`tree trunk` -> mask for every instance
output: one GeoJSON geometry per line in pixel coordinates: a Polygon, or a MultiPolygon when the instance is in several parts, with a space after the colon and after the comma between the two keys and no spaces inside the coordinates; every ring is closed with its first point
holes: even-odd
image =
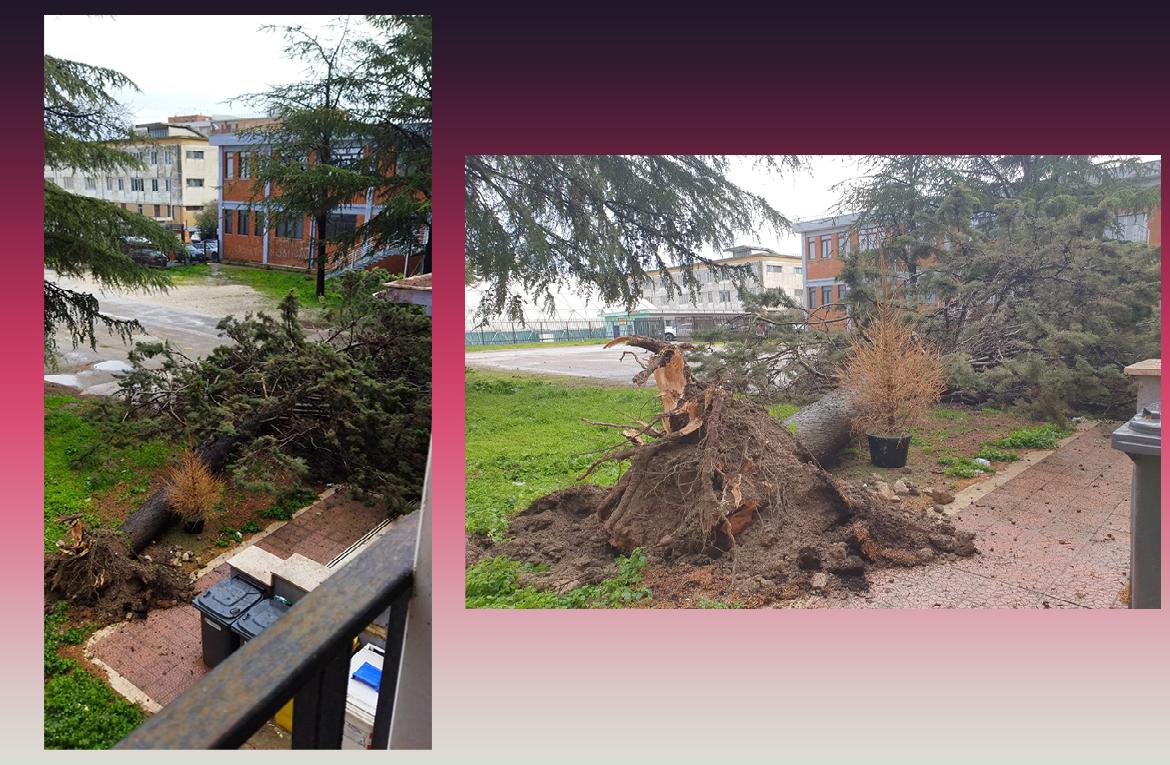
{"type": "Polygon", "coordinates": [[[327,220],[327,216],[320,216],[316,219],[317,233],[317,257],[316,280],[316,296],[319,298],[325,296],[326,254],[326,244],[324,239],[327,220]]]}
{"type": "MultiPolygon", "coordinates": [[[[172,523],[178,520],[178,516],[172,511],[167,494],[167,487],[164,486],[151,495],[144,503],[119,526],[133,555],[137,555],[166,529],[172,523]]],[[[226,466],[230,452],[244,437],[240,435],[232,435],[217,438],[206,442],[195,450],[197,456],[214,472],[221,472],[226,466]]]]}
{"type": "MultiPolygon", "coordinates": [[[[271,420],[295,403],[304,387],[300,386],[290,392],[283,398],[256,411],[252,417],[237,425],[235,434],[209,439],[195,449],[196,454],[213,472],[221,473],[227,465],[232,451],[239,444],[248,442],[261,434],[271,420]]],[[[124,536],[132,554],[137,555],[178,518],[171,508],[167,495],[166,486],[158,490],[120,525],[119,530],[124,536]]]]}
{"type": "Polygon", "coordinates": [[[795,434],[803,446],[822,464],[832,463],[840,450],[849,443],[852,421],[847,399],[841,391],[837,390],[827,394],[816,402],[800,410],[785,420],[785,424],[794,428],[795,434]]]}

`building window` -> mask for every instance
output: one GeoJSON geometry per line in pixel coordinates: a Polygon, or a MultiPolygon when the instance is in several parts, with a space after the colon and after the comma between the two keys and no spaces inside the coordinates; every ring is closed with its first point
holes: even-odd
{"type": "Polygon", "coordinates": [[[837,289],[837,298],[839,302],[843,301],[847,289],[845,284],[838,284],[837,289]]]}
{"type": "Polygon", "coordinates": [[[783,265],[770,265],[770,264],[766,266],[766,273],[783,273],[783,265]]]}
{"type": "Polygon", "coordinates": [[[851,242],[851,234],[848,230],[839,234],[838,241],[838,247],[839,257],[844,258],[850,254],[851,242]]]}
{"type": "Polygon", "coordinates": [[[346,214],[333,214],[328,217],[325,235],[325,239],[333,239],[352,231],[357,227],[357,216],[346,214]]]}
{"type": "Polygon", "coordinates": [[[719,301],[722,303],[726,303],[731,302],[731,295],[730,291],[719,291],[719,301]]]}
{"type": "Polygon", "coordinates": [[[165,208],[165,217],[169,217],[168,218],[172,217],[172,209],[171,205],[168,204],[164,206],[165,208]]]}
{"type": "Polygon", "coordinates": [[[170,192],[172,189],[172,182],[169,178],[164,180],[165,191],[170,192]]]}
{"type": "Polygon", "coordinates": [[[202,188],[204,185],[204,179],[200,178],[187,178],[186,182],[186,186],[190,188],[202,188]]]}
{"type": "Polygon", "coordinates": [[[224,211],[222,218],[223,218],[223,233],[228,234],[233,234],[233,215],[231,211],[224,211]]]}
{"type": "Polygon", "coordinates": [[[861,232],[859,238],[859,246],[862,251],[870,251],[879,249],[881,243],[879,235],[878,229],[874,228],[870,228],[861,232]]]}
{"type": "Polygon", "coordinates": [[[200,150],[188,150],[185,155],[186,159],[195,160],[204,160],[204,151],[200,150]]]}
{"type": "Polygon", "coordinates": [[[144,214],[144,206],[141,204],[136,204],[137,212],[140,215],[144,214]]]}
{"type": "Polygon", "coordinates": [[[131,178],[131,191],[144,191],[144,179],[140,178],[131,178]]]}
{"type": "Polygon", "coordinates": [[[106,180],[106,190],[113,191],[113,178],[107,177],[106,180]]]}
{"type": "Polygon", "coordinates": [[[807,259],[810,261],[814,260],[816,256],[816,249],[815,237],[810,237],[807,242],[807,259]]]}
{"type": "Polygon", "coordinates": [[[266,232],[267,215],[263,212],[256,212],[254,215],[254,236],[264,236],[266,232]]]}
{"type": "Polygon", "coordinates": [[[247,179],[251,178],[251,174],[252,152],[241,152],[240,156],[239,179],[247,179]]]}
{"type": "Polygon", "coordinates": [[[151,180],[152,191],[156,193],[159,189],[158,179],[156,178],[151,180]]]}
{"type": "Polygon", "coordinates": [[[156,150],[150,152],[150,164],[154,165],[158,165],[158,153],[156,150]]]}
{"type": "Polygon", "coordinates": [[[90,190],[97,190],[97,183],[96,178],[87,177],[84,180],[85,189],[90,190]]]}
{"type": "Polygon", "coordinates": [[[154,211],[154,217],[157,218],[162,217],[161,205],[157,204],[153,205],[154,211]]]}
{"type": "Polygon", "coordinates": [[[816,287],[808,287],[808,309],[816,309],[816,287]]]}
{"type": "Polygon", "coordinates": [[[161,126],[157,127],[148,128],[148,135],[152,138],[165,138],[167,135],[167,126],[161,126]]]}
{"type": "Polygon", "coordinates": [[[833,302],[832,292],[833,294],[832,286],[821,286],[821,301],[822,305],[827,305],[833,302]]]}
{"type": "Polygon", "coordinates": [[[800,266],[794,266],[793,271],[794,274],[802,274],[804,269],[800,266]]]}
{"type": "Polygon", "coordinates": [[[124,179],[120,178],[117,181],[117,187],[119,191],[124,191],[124,179]]]}
{"type": "Polygon", "coordinates": [[[235,178],[235,160],[236,154],[233,152],[225,153],[225,178],[230,179],[235,178]]]}
{"type": "Polygon", "coordinates": [[[174,151],[169,148],[164,151],[164,160],[165,164],[173,164],[174,160],[174,151]]]}
{"type": "Polygon", "coordinates": [[[237,233],[241,235],[248,235],[248,211],[240,209],[242,210],[237,210],[237,233]]]}
{"type": "Polygon", "coordinates": [[[1119,231],[1118,240],[1132,242],[1148,242],[1148,215],[1144,213],[1126,215],[1119,215],[1117,220],[1119,231]]]}
{"type": "Polygon", "coordinates": [[[832,235],[830,235],[821,237],[821,255],[822,259],[829,258],[832,256],[832,235]]]}
{"type": "MultiPolygon", "coordinates": [[[[275,228],[275,236],[283,238],[299,239],[303,239],[304,221],[303,217],[297,216],[298,217],[282,218],[277,220],[275,228]]],[[[651,300],[653,301],[654,293],[651,291],[651,300]]]]}

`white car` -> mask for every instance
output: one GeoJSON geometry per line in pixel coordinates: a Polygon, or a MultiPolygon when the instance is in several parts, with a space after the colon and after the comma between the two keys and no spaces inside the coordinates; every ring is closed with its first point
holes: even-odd
{"type": "Polygon", "coordinates": [[[669,342],[673,342],[675,339],[677,334],[676,329],[673,325],[666,325],[664,328],[664,339],[669,342]]]}

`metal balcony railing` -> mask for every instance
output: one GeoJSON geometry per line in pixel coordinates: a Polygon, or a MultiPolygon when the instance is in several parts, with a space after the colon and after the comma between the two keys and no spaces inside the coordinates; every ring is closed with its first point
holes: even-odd
{"type": "Polygon", "coordinates": [[[294,699],[292,745],[294,749],[340,749],[344,721],[350,657],[354,637],[389,607],[390,611],[385,654],[373,732],[372,748],[386,749],[398,680],[408,602],[412,591],[412,572],[420,511],[398,521],[381,537],[297,603],[283,617],[231,655],[186,692],[153,716],[116,746],[120,749],[190,749],[239,748],[290,699],[294,699]]]}

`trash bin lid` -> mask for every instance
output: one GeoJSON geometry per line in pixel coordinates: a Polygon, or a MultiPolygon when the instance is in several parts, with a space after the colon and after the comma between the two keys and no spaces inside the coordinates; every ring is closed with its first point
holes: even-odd
{"type": "Polygon", "coordinates": [[[238,619],[232,625],[232,630],[247,639],[255,638],[281,616],[288,611],[289,606],[277,600],[269,599],[260,602],[250,608],[238,619]]]}
{"type": "Polygon", "coordinates": [[[225,624],[230,624],[263,598],[263,594],[260,589],[241,579],[234,577],[230,577],[209,588],[194,599],[193,605],[203,613],[220,621],[225,624]]]}
{"type": "Polygon", "coordinates": [[[1113,432],[1111,442],[1112,447],[1130,454],[1160,456],[1161,434],[1160,406],[1147,407],[1113,432]]]}

